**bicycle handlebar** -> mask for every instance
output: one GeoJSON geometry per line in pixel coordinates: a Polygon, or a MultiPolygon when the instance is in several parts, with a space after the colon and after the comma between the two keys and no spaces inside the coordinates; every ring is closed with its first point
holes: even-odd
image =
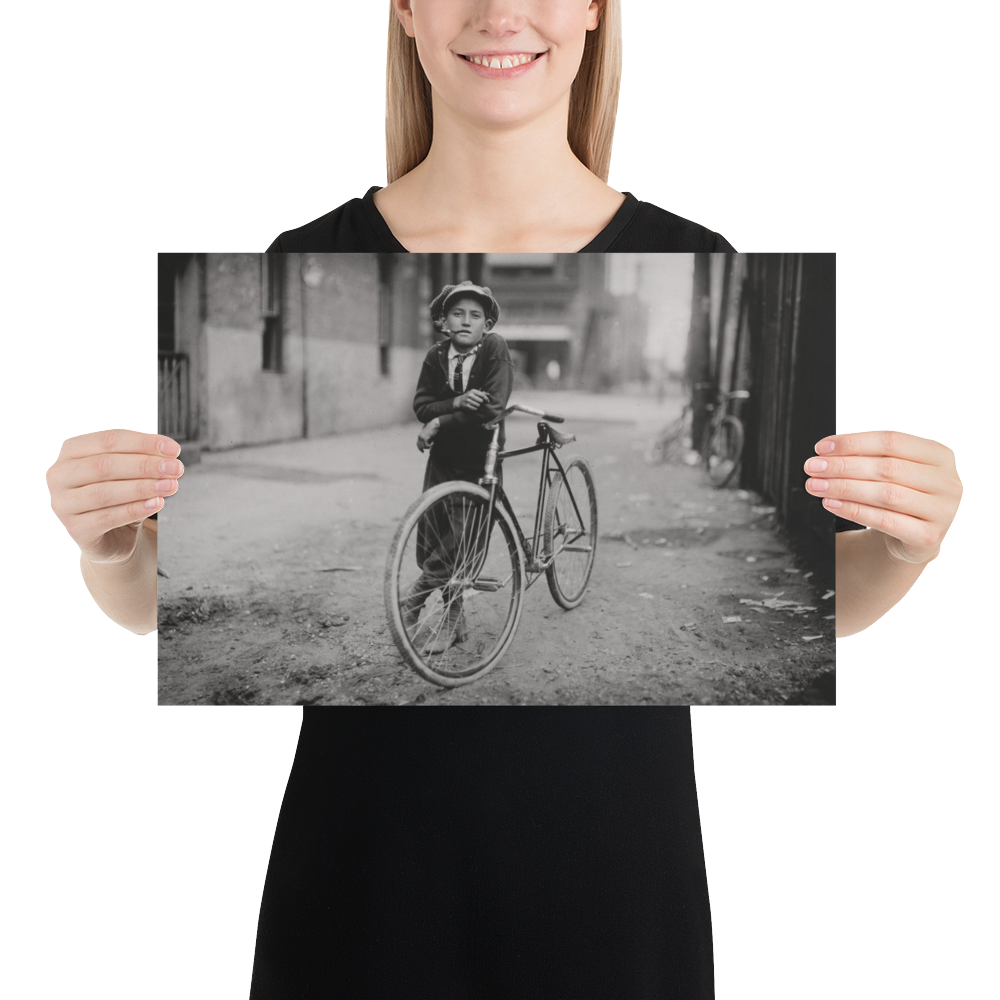
{"type": "Polygon", "coordinates": [[[510,406],[493,420],[483,425],[485,429],[492,429],[498,425],[499,421],[503,419],[512,413],[518,411],[533,415],[554,423],[563,423],[566,419],[560,416],[517,404],[510,406]]]}

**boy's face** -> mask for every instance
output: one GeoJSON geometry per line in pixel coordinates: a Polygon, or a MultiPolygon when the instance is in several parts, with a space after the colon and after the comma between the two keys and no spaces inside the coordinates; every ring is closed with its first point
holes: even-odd
{"type": "Polygon", "coordinates": [[[486,331],[487,323],[484,306],[477,298],[457,298],[450,303],[445,314],[445,330],[456,350],[463,354],[475,347],[482,339],[486,331]]]}

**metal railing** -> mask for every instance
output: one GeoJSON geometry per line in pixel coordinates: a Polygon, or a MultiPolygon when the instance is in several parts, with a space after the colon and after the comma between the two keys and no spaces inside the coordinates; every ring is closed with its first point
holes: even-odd
{"type": "Polygon", "coordinates": [[[193,440],[191,424],[189,356],[183,353],[161,351],[158,355],[158,432],[180,441],[193,440]]]}

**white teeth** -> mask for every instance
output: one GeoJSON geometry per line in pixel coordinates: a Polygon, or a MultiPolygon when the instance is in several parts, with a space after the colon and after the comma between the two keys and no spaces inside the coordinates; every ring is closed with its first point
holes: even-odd
{"type": "Polygon", "coordinates": [[[471,56],[466,57],[475,64],[495,69],[509,69],[533,61],[536,57],[535,55],[525,54],[518,54],[509,56],[499,57],[495,56],[491,57],[471,56]]]}

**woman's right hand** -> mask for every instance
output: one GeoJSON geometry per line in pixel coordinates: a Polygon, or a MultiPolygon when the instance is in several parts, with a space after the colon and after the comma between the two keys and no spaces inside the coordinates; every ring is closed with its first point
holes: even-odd
{"type": "Polygon", "coordinates": [[[106,430],[69,439],[63,443],[57,462],[46,472],[52,508],[86,558],[93,563],[121,563],[127,561],[135,549],[138,532],[143,520],[163,507],[163,498],[175,493],[184,468],[178,457],[181,445],[167,437],[124,430],[106,430]]]}

